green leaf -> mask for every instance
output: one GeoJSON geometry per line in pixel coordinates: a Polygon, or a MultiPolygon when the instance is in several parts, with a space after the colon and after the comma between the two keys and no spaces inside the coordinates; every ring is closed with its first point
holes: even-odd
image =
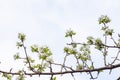
{"type": "Polygon", "coordinates": [[[90,46],[88,45],[82,45],[80,48],[80,50],[82,53],[89,54],[91,53],[90,48],[90,46]]]}
{"type": "Polygon", "coordinates": [[[40,52],[38,50],[38,46],[37,45],[33,45],[30,47],[32,52],[38,52],[36,53],[40,52]]]}
{"type": "Polygon", "coordinates": [[[105,35],[107,35],[112,36],[113,32],[113,29],[108,29],[105,31],[105,35]]]}
{"type": "Polygon", "coordinates": [[[99,21],[99,24],[106,24],[110,22],[112,20],[108,19],[110,18],[106,16],[108,15],[101,15],[101,16],[98,21],[99,21]]]}
{"type": "Polygon", "coordinates": [[[25,76],[24,78],[24,75],[19,75],[17,78],[17,80],[24,80],[25,76]]]}
{"type": "Polygon", "coordinates": [[[76,49],[74,48],[65,47],[64,50],[65,53],[72,54],[77,54],[78,53],[76,49]]]}
{"type": "Polygon", "coordinates": [[[77,58],[83,61],[91,60],[90,59],[90,52],[88,51],[81,51],[81,53],[77,55],[77,58]]]}
{"type": "Polygon", "coordinates": [[[22,43],[25,39],[25,34],[21,33],[18,33],[18,39],[22,40],[21,41],[22,43]]]}
{"type": "Polygon", "coordinates": [[[77,35],[76,34],[73,30],[69,29],[68,31],[67,29],[67,33],[66,31],[65,37],[72,37],[73,35],[77,35]]]}
{"type": "Polygon", "coordinates": [[[14,57],[14,60],[16,60],[20,58],[19,54],[16,54],[12,57],[14,57]]]}
{"type": "Polygon", "coordinates": [[[52,80],[57,80],[56,77],[53,77],[52,80]]]}
{"type": "Polygon", "coordinates": [[[94,65],[93,67],[92,65],[88,68],[93,69],[94,69],[94,65]]]}
{"type": "Polygon", "coordinates": [[[91,45],[92,44],[94,43],[94,38],[90,36],[88,37],[87,38],[87,43],[91,45]]]}
{"type": "Polygon", "coordinates": [[[76,49],[72,48],[70,49],[69,50],[69,54],[77,54],[78,53],[76,49]]]}
{"type": "Polygon", "coordinates": [[[120,39],[118,39],[118,41],[117,46],[120,47],[120,39]]]}
{"type": "Polygon", "coordinates": [[[52,55],[52,53],[48,47],[49,46],[42,46],[44,47],[40,47],[40,53],[39,51],[40,55],[39,53],[39,58],[43,60],[44,60],[48,59],[46,58],[52,55]]]}
{"type": "Polygon", "coordinates": [[[45,64],[41,65],[42,64],[37,64],[32,67],[38,71],[42,72],[46,69],[46,65],[45,64]]]}
{"type": "Polygon", "coordinates": [[[95,41],[95,48],[101,51],[104,47],[102,42],[98,37],[95,41]]]}
{"type": "Polygon", "coordinates": [[[83,65],[81,64],[76,66],[76,70],[82,70],[83,69],[83,65]]]}
{"type": "Polygon", "coordinates": [[[102,45],[102,43],[101,39],[97,38],[95,41],[95,45],[102,45]]]}
{"type": "Polygon", "coordinates": [[[100,29],[104,31],[108,29],[108,27],[102,27],[102,28],[100,29]]]}
{"type": "Polygon", "coordinates": [[[34,63],[36,61],[34,60],[30,57],[28,57],[29,62],[34,63]]]}
{"type": "Polygon", "coordinates": [[[16,45],[18,49],[24,45],[20,42],[17,42],[16,45]]]}
{"type": "Polygon", "coordinates": [[[68,47],[64,47],[64,53],[68,53],[69,49],[68,47]]]}
{"type": "Polygon", "coordinates": [[[24,72],[23,70],[20,70],[18,71],[19,75],[17,78],[17,80],[24,80],[25,77],[24,72]]]}
{"type": "Polygon", "coordinates": [[[46,60],[47,59],[47,55],[41,55],[40,54],[39,59],[46,60]]]}
{"type": "Polygon", "coordinates": [[[2,77],[4,77],[8,80],[12,80],[12,76],[6,73],[4,73],[3,72],[2,77]]]}

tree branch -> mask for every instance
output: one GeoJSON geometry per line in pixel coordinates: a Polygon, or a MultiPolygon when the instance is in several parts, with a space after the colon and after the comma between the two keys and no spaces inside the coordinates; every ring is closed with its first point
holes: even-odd
{"type": "MultiPolygon", "coordinates": [[[[75,70],[71,71],[55,72],[50,73],[52,72],[38,72],[40,71],[31,73],[24,72],[26,73],[23,74],[31,76],[32,75],[58,75],[63,74],[74,73],[87,72],[94,72],[98,71],[107,70],[114,69],[120,67],[120,64],[115,64],[117,65],[111,65],[103,67],[91,69],[75,70]]],[[[8,72],[0,70],[0,73],[4,73],[14,75],[19,75],[19,73],[17,72],[8,72]]]]}

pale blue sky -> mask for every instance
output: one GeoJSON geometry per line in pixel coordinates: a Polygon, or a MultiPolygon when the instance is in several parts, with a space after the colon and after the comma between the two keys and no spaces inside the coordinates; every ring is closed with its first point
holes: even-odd
{"type": "MultiPolygon", "coordinates": [[[[70,28],[71,28],[76,31],[78,35],[75,38],[75,40],[80,41],[84,41],[86,37],[92,35],[92,36],[101,37],[100,34],[100,27],[98,24],[98,17],[103,14],[108,15],[112,20],[111,27],[114,28],[117,33],[120,31],[119,26],[120,28],[119,18],[120,20],[120,0],[0,0],[0,48],[1,52],[0,53],[0,57],[1,55],[0,61],[2,61],[1,65],[2,64],[8,65],[8,63],[15,63],[10,59],[12,59],[12,55],[17,52],[16,45],[17,38],[17,34],[18,32],[22,32],[26,34],[27,36],[28,46],[34,44],[44,45],[44,44],[49,46],[52,50],[55,55],[53,56],[58,58],[55,60],[59,61],[61,59],[63,52],[62,50],[68,40],[64,38],[65,31],[70,28]]],[[[100,76],[100,79],[97,80],[103,80],[105,76],[100,76]]],[[[6,66],[2,66],[6,69],[8,69],[8,67],[6,66]]],[[[83,77],[84,80],[87,80],[86,77],[83,77]]],[[[61,80],[68,80],[65,78],[61,80]]],[[[108,80],[115,80],[110,78],[108,80]]],[[[12,66],[14,65],[9,65],[12,66]]],[[[57,79],[60,80],[62,79],[57,79]]]]}

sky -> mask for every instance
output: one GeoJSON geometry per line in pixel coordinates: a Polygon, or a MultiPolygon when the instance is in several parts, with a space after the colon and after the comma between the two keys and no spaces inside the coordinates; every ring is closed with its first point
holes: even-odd
{"type": "MultiPolygon", "coordinates": [[[[70,28],[77,32],[77,34],[75,38],[75,40],[79,42],[83,42],[87,36],[90,36],[101,37],[100,34],[102,35],[100,31],[100,25],[98,25],[98,18],[102,15],[107,15],[111,18],[112,22],[110,24],[113,29],[115,29],[115,32],[118,33],[120,32],[119,26],[120,24],[119,22],[120,16],[119,17],[120,11],[120,0],[0,0],[0,50],[0,55],[1,67],[0,69],[6,69],[10,68],[6,66],[10,66],[10,67],[15,65],[14,62],[15,62],[12,58],[14,54],[18,51],[16,47],[16,42],[18,41],[17,36],[18,33],[25,33],[27,37],[26,42],[27,46],[29,46],[33,44],[46,45],[50,47],[54,54],[55,60],[59,62],[63,56],[63,48],[69,40],[64,37],[66,30],[70,28]],[[7,64],[10,63],[12,64],[7,64]]],[[[64,79],[60,77],[59,78],[58,80],[67,80],[65,75],[64,79]]],[[[106,77],[102,76],[99,76],[101,77],[97,80],[102,80],[106,77]]],[[[87,80],[85,76],[82,75],[83,80],[87,80]]],[[[113,78],[112,80],[113,80],[117,77],[113,77],[113,78]]],[[[79,78],[76,74],[77,79],[79,78]]],[[[68,79],[72,77],[67,77],[68,79]]],[[[17,63],[16,66],[18,65],[17,63]]]]}

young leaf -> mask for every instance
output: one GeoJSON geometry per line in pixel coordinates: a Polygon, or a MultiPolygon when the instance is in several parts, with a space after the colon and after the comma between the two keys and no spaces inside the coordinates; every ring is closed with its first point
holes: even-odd
{"type": "Polygon", "coordinates": [[[105,15],[101,15],[101,16],[98,21],[99,21],[99,24],[106,24],[110,22],[112,20],[108,19],[110,18],[105,15]]]}
{"type": "Polygon", "coordinates": [[[21,41],[22,43],[25,39],[25,34],[21,33],[18,33],[18,39],[22,40],[21,41]]]}
{"type": "Polygon", "coordinates": [[[14,57],[14,60],[16,60],[20,58],[19,54],[16,54],[12,57],[14,57]]]}
{"type": "Polygon", "coordinates": [[[53,77],[52,80],[57,80],[56,77],[53,77]]]}
{"type": "Polygon", "coordinates": [[[32,52],[38,52],[36,53],[40,52],[38,50],[38,46],[37,45],[33,45],[30,47],[32,52]]]}
{"type": "Polygon", "coordinates": [[[86,42],[91,45],[92,44],[94,43],[94,38],[90,36],[88,37],[87,38],[88,41],[86,42]]]}
{"type": "Polygon", "coordinates": [[[65,37],[71,37],[76,34],[73,30],[70,29],[66,32],[65,37]]]}

